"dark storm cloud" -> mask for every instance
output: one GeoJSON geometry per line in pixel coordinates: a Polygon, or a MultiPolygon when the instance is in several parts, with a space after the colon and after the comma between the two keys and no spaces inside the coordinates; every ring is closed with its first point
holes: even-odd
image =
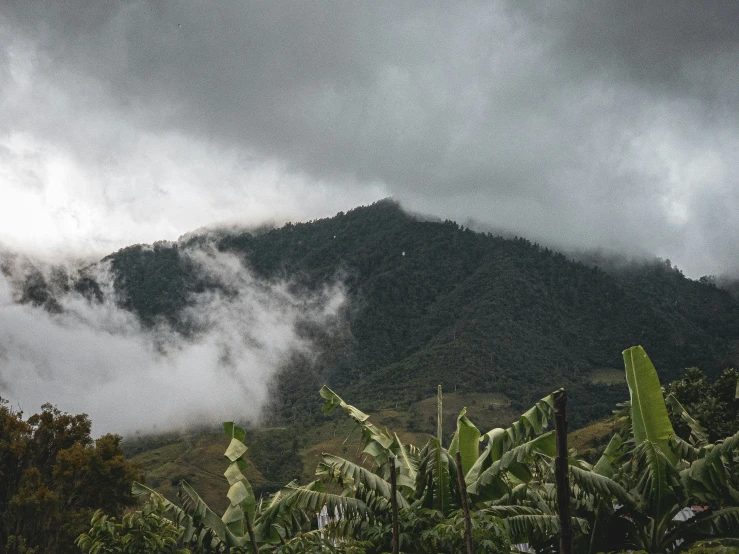
{"type": "Polygon", "coordinates": [[[564,56],[573,52],[586,63],[607,66],[612,77],[639,82],[667,95],[697,97],[712,108],[726,108],[724,99],[736,102],[738,93],[733,84],[731,73],[736,73],[736,56],[739,43],[739,31],[736,24],[739,19],[739,5],[732,2],[710,2],[700,3],[684,2],[607,2],[572,4],[569,10],[560,13],[556,23],[561,26],[560,38],[564,56]]]}
{"type": "MultiPolygon", "coordinates": [[[[83,166],[103,166],[120,179],[107,185],[107,201],[118,207],[127,166],[122,162],[139,133],[151,136],[152,156],[158,160],[159,136],[182,135],[183,144],[207,144],[207,153],[187,150],[186,159],[219,166],[218,152],[238,150],[237,162],[226,162],[218,180],[190,188],[195,197],[225,196],[218,206],[232,204],[232,191],[250,191],[260,184],[227,177],[258,161],[278,164],[280,173],[299,180],[271,199],[276,203],[317,189],[326,199],[341,191],[343,201],[365,200],[368,187],[393,194],[411,209],[464,220],[472,219],[555,244],[578,247],[608,247],[669,257],[693,274],[739,270],[739,176],[733,160],[739,157],[739,81],[739,4],[728,2],[413,3],[287,2],[13,2],[5,9],[5,33],[17,39],[15,56],[34,45],[33,76],[52,92],[35,100],[69,94],[63,105],[42,106],[12,98],[12,87],[6,87],[4,106],[11,120],[3,125],[42,135],[73,149],[83,166]]],[[[224,217],[224,210],[198,217],[193,208],[192,228],[212,222],[207,217],[224,217]]],[[[321,202],[316,199],[302,216],[314,217],[321,202]]],[[[138,209],[136,193],[129,198],[132,213],[138,209]]],[[[175,189],[163,187],[164,198],[175,189]]]]}

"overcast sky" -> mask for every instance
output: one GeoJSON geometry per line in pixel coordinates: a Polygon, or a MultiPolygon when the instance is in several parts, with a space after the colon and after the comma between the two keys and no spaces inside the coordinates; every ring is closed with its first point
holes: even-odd
{"type": "Polygon", "coordinates": [[[551,244],[653,254],[670,259],[692,276],[739,272],[739,2],[371,2],[123,1],[1,0],[0,5],[0,242],[17,249],[68,253],[105,253],[131,243],[174,238],[195,228],[216,224],[312,219],[392,195],[410,210],[465,222],[470,219],[551,244]]]}

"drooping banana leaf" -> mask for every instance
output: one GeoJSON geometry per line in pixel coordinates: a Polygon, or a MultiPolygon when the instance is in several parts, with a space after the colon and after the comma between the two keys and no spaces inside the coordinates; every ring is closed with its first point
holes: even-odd
{"type": "Polygon", "coordinates": [[[348,404],[329,388],[325,385],[320,389],[320,394],[326,401],[323,407],[324,413],[329,414],[337,407],[341,407],[349,417],[353,419],[362,430],[362,440],[365,445],[364,452],[372,456],[377,464],[384,478],[389,478],[389,457],[394,456],[400,464],[402,474],[412,481],[416,479],[418,461],[417,457],[418,451],[410,445],[404,445],[396,433],[392,433],[385,427],[381,428],[371,423],[368,415],[355,407],[348,404]]]}
{"type": "MultiPolygon", "coordinates": [[[[408,476],[410,480],[415,481],[418,468],[418,450],[415,446],[410,444],[406,445],[403,444],[396,433],[394,433],[395,441],[397,444],[397,455],[401,462],[401,469],[404,475],[408,476]]],[[[394,452],[396,451],[395,444],[390,448],[394,452]]]]}
{"type": "Polygon", "coordinates": [[[651,441],[645,440],[638,445],[634,451],[632,469],[636,482],[633,490],[638,497],[643,510],[656,522],[662,522],[665,516],[681,506],[687,499],[684,495],[684,490],[681,485],[679,474],[662,449],[651,441]]]}
{"type": "Polygon", "coordinates": [[[479,456],[479,452],[480,432],[477,428],[466,416],[466,406],[460,413],[457,420],[457,427],[449,449],[449,454],[453,459],[459,450],[461,458],[463,470],[465,474],[473,467],[479,456]]]}
{"type": "Polygon", "coordinates": [[[703,457],[709,449],[708,445],[697,447],[675,434],[671,438],[669,443],[670,447],[676,454],[679,460],[686,462],[693,462],[703,457]]]}
{"type": "Polygon", "coordinates": [[[508,451],[543,433],[554,416],[553,405],[554,406],[553,393],[540,400],[507,429],[495,428],[483,435],[480,440],[487,440],[487,444],[481,455],[477,459],[471,468],[467,470],[465,479],[468,486],[476,481],[481,473],[497,461],[508,451]]]}
{"type": "Polygon", "coordinates": [[[260,515],[255,525],[255,533],[260,541],[269,542],[280,542],[285,539],[296,536],[313,515],[321,511],[324,506],[329,514],[336,514],[343,519],[355,522],[372,520],[373,515],[365,503],[355,498],[329,493],[320,481],[315,481],[304,486],[300,486],[293,482],[289,484],[278,493],[270,504],[260,515]]]}
{"type": "MultiPolygon", "coordinates": [[[[369,490],[374,491],[389,501],[391,496],[391,488],[390,483],[374,473],[348,460],[329,454],[322,454],[322,461],[318,466],[316,470],[316,475],[320,478],[337,482],[340,477],[346,484],[350,484],[356,487],[362,486],[369,490]]],[[[407,501],[399,492],[396,497],[399,509],[404,509],[410,507],[407,501]]]]}
{"type": "Polygon", "coordinates": [[[183,480],[180,484],[180,500],[184,509],[196,523],[201,525],[215,533],[219,540],[228,546],[233,547],[239,547],[244,546],[246,542],[243,537],[237,537],[228,527],[218,515],[214,512],[188,483],[183,480]]]}
{"type": "Polygon", "coordinates": [[[635,501],[628,491],[618,483],[608,477],[599,474],[593,471],[587,471],[570,465],[570,472],[571,482],[584,492],[605,502],[610,505],[614,498],[620,504],[631,508],[635,507],[635,501]]]}
{"type": "Polygon", "coordinates": [[[540,513],[552,515],[556,514],[556,489],[554,483],[542,483],[530,482],[528,483],[520,483],[512,487],[509,492],[493,500],[480,504],[481,507],[496,506],[521,505],[529,506],[535,508],[540,513]]]}
{"type": "Polygon", "coordinates": [[[353,406],[348,404],[329,388],[324,385],[321,389],[319,393],[326,401],[323,407],[324,413],[329,414],[337,407],[341,407],[347,415],[357,423],[362,430],[362,440],[365,445],[365,452],[373,456],[379,466],[384,466],[387,462],[391,453],[398,456],[399,452],[392,452],[391,449],[396,438],[385,428],[380,428],[376,426],[369,421],[369,415],[365,413],[353,406]]]}
{"type": "MultiPolygon", "coordinates": [[[[502,520],[503,524],[512,543],[524,543],[533,542],[540,539],[554,536],[559,534],[560,530],[559,517],[555,515],[531,514],[523,514],[508,517],[502,520]]],[[[576,517],[572,517],[572,523],[573,529],[576,533],[587,534],[590,529],[586,520],[576,517]]]]}
{"type": "Polygon", "coordinates": [[[164,506],[166,516],[179,527],[183,529],[183,533],[182,537],[185,542],[191,541],[197,529],[193,522],[192,518],[181,508],[168,500],[161,494],[138,482],[133,482],[132,487],[132,496],[137,497],[142,496],[152,498],[164,506]]]}
{"type": "Polygon", "coordinates": [[[369,518],[373,515],[368,511],[366,505],[354,498],[328,493],[322,483],[314,482],[304,486],[289,483],[285,488],[290,494],[283,496],[283,503],[288,506],[317,513],[325,506],[330,513],[338,510],[347,517],[364,517],[369,518]]]}
{"type": "Polygon", "coordinates": [[[691,431],[690,438],[691,443],[696,447],[700,447],[708,444],[708,434],[705,428],[689,414],[673,394],[668,394],[665,399],[673,414],[678,415],[689,427],[691,431]]]}
{"type": "Polygon", "coordinates": [[[619,433],[613,435],[606,448],[598,461],[593,468],[593,472],[609,478],[613,477],[613,467],[628,451],[628,447],[619,433]]]}
{"type": "Polygon", "coordinates": [[[457,503],[456,486],[457,481],[456,464],[447,451],[441,446],[436,438],[431,438],[421,451],[419,455],[419,463],[416,484],[416,494],[421,507],[440,511],[445,514],[458,507],[457,503]]]}
{"type": "Polygon", "coordinates": [[[532,463],[537,455],[542,454],[549,457],[555,456],[556,446],[554,432],[550,431],[523,444],[518,445],[504,453],[501,458],[479,473],[478,477],[472,482],[468,482],[468,492],[473,503],[477,503],[496,499],[509,493],[509,474],[519,481],[525,483],[529,482],[532,477],[528,464],[532,463]]]}
{"type": "Polygon", "coordinates": [[[658,447],[663,453],[671,465],[675,465],[678,459],[677,455],[670,447],[670,438],[675,434],[669,419],[658,375],[652,363],[644,350],[641,346],[635,346],[623,351],[627,383],[629,387],[631,400],[631,415],[634,438],[637,446],[646,441],[650,442],[658,447]]]}
{"type": "Polygon", "coordinates": [[[693,495],[705,502],[711,504],[739,505],[739,458],[739,433],[721,442],[706,449],[706,453],[704,457],[693,462],[689,468],[681,472],[681,478],[686,489],[693,495]]]}

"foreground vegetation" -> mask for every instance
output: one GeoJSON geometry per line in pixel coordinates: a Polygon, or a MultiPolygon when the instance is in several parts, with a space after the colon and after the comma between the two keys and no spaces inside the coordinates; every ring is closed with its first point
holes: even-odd
{"type": "MultiPolygon", "coordinates": [[[[143,485],[135,484],[134,493],[146,499],[146,506],[118,523],[98,512],[90,530],[76,541],[83,552],[122,552],[143,537],[156,537],[158,551],[225,552],[390,552],[393,548],[395,522],[400,552],[464,552],[466,548],[464,505],[467,500],[470,512],[469,525],[475,552],[508,552],[514,544],[526,543],[540,552],[557,551],[561,530],[554,479],[555,434],[547,429],[554,416],[555,393],[540,400],[509,427],[481,433],[463,412],[458,415],[456,432],[445,440],[441,429],[421,447],[405,443],[393,432],[370,423],[368,416],[325,387],[321,391],[327,414],[339,407],[360,430],[366,458],[362,464],[331,454],[324,455],[316,470],[316,480],[302,486],[294,481],[272,496],[257,500],[245,474],[246,432],[231,423],[223,424],[231,443],[226,451],[229,506],[219,517],[184,480],[180,487],[180,507],[143,485]],[[321,531],[316,528],[315,515],[322,510],[332,518],[321,531]]],[[[569,475],[574,545],[577,552],[632,550],[663,552],[684,550],[702,540],[728,541],[739,537],[739,434],[711,443],[710,434],[688,412],[673,392],[664,396],[655,369],[643,349],[636,347],[624,351],[624,364],[632,401],[618,410],[617,429],[600,458],[592,465],[570,450],[569,475]],[[677,418],[687,429],[686,439],[676,433],[669,417],[677,418]]]]}
{"type": "MultiPolygon", "coordinates": [[[[384,410],[370,418],[324,386],[324,411],[343,413],[347,418],[330,418],[310,433],[317,446],[298,441],[296,428],[249,430],[247,463],[246,431],[228,424],[228,494],[215,495],[223,480],[218,446],[207,440],[173,441],[162,449],[148,450],[145,441],[136,444],[141,456],[163,459],[154,476],[147,470],[147,484],[133,487],[140,505],[135,509],[130,482],[140,479],[142,469],[124,459],[120,436],[108,435],[92,441],[88,417],[65,414],[48,405],[30,418],[0,402],[0,552],[27,554],[66,552],[253,552],[252,534],[260,552],[384,552],[392,549],[392,498],[397,499],[400,552],[464,552],[466,547],[460,475],[467,491],[474,548],[479,552],[509,551],[512,544],[528,543],[543,552],[556,550],[559,533],[553,472],[552,395],[545,397],[507,427],[494,424],[492,430],[481,434],[473,423],[511,409],[504,397],[445,395],[442,407],[463,412],[450,420],[436,417],[437,402],[422,401],[418,406],[422,424],[435,430],[434,436],[387,429],[408,427],[416,418],[397,410],[384,410]],[[343,516],[318,532],[315,515],[324,507],[327,515],[343,516]],[[354,428],[360,429],[362,453],[343,440],[354,428]],[[191,486],[194,464],[209,478],[191,486]],[[461,408],[461,398],[476,402],[468,412],[461,408]],[[393,474],[397,493],[392,496],[393,474]]],[[[611,551],[628,548],[652,552],[682,551],[700,540],[719,539],[724,546],[699,546],[695,552],[728,552],[727,540],[737,539],[739,500],[739,406],[736,370],[727,370],[713,383],[694,367],[662,391],[653,367],[639,348],[625,351],[626,375],[633,403],[621,406],[613,417],[571,434],[569,463],[575,548],[579,552],[611,551]]]]}

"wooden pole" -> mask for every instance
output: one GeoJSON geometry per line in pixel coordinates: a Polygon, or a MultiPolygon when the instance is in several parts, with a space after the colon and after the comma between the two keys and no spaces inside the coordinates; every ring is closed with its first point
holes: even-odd
{"type": "Polygon", "coordinates": [[[473,554],[473,544],[472,529],[466,485],[464,475],[464,471],[462,465],[461,455],[459,451],[456,452],[457,474],[461,500],[465,523],[465,528],[466,546],[467,554],[473,554]]]}
{"type": "Polygon", "coordinates": [[[393,534],[392,543],[392,554],[399,554],[399,529],[398,518],[397,493],[395,463],[395,458],[391,456],[389,461],[390,467],[391,498],[390,498],[392,510],[392,530],[393,534]]]}
{"type": "Polygon", "coordinates": [[[442,425],[442,418],[443,414],[442,407],[442,386],[439,384],[437,387],[437,437],[440,446],[443,446],[442,439],[443,432],[442,425]]]}
{"type": "Polygon", "coordinates": [[[561,530],[560,539],[560,554],[573,554],[573,533],[571,516],[568,457],[567,436],[566,401],[566,394],[563,388],[553,395],[554,405],[554,410],[556,445],[555,472],[557,499],[557,507],[561,530]]]}

